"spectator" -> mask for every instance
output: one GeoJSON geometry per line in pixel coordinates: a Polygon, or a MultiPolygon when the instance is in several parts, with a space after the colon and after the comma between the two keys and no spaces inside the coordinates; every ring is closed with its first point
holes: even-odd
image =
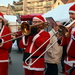
{"type": "MultiPolygon", "coordinates": [[[[61,61],[62,53],[63,52],[62,47],[58,45],[58,43],[56,43],[45,53],[45,62],[47,66],[46,66],[46,72],[45,72],[45,75],[58,75],[58,65],[60,62],[61,61]]],[[[47,48],[53,43],[57,40],[57,35],[54,35],[56,31],[58,31],[59,26],[61,25],[61,23],[57,21],[56,23],[56,25],[53,25],[52,30],[49,33],[52,36],[54,37],[50,40],[50,43],[48,44],[47,48]],[[53,35],[54,35],[54,36],[53,35]]]]}

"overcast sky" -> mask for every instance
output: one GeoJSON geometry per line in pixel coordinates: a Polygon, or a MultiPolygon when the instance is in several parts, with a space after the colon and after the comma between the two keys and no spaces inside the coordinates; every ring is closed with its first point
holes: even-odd
{"type": "Polygon", "coordinates": [[[17,1],[16,2],[20,0],[0,0],[0,5],[7,6],[9,5],[7,4],[9,4],[13,5],[13,1],[17,1]]]}

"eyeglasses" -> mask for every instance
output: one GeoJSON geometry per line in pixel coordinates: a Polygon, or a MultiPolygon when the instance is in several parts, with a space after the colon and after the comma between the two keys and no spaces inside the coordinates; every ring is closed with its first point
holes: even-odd
{"type": "Polygon", "coordinates": [[[40,21],[32,21],[32,23],[38,23],[42,21],[40,21]]]}

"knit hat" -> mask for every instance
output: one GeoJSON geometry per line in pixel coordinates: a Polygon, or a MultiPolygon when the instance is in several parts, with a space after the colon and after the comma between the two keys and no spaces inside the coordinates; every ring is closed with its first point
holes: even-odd
{"type": "Polygon", "coordinates": [[[0,12],[0,18],[4,20],[4,16],[3,13],[0,12]]]}
{"type": "Polygon", "coordinates": [[[46,20],[42,15],[38,15],[36,16],[32,19],[37,19],[43,22],[46,22],[46,20]]]}
{"type": "Polygon", "coordinates": [[[75,13],[75,4],[73,5],[69,8],[69,13],[75,13]]]}

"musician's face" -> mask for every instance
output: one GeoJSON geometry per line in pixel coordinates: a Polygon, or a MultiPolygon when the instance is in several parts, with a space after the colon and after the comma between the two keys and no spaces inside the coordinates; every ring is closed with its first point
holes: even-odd
{"type": "Polygon", "coordinates": [[[43,22],[37,19],[33,19],[32,23],[33,25],[38,24],[43,22]]]}
{"type": "Polygon", "coordinates": [[[43,30],[43,26],[42,25],[43,24],[40,23],[44,23],[38,19],[33,19],[32,25],[33,23],[33,25],[40,24],[41,24],[41,25],[40,25],[37,26],[38,30],[36,31],[39,32],[42,28],[43,30]]]}
{"type": "Polygon", "coordinates": [[[70,19],[71,21],[75,20],[75,13],[69,13],[70,19]]]}

